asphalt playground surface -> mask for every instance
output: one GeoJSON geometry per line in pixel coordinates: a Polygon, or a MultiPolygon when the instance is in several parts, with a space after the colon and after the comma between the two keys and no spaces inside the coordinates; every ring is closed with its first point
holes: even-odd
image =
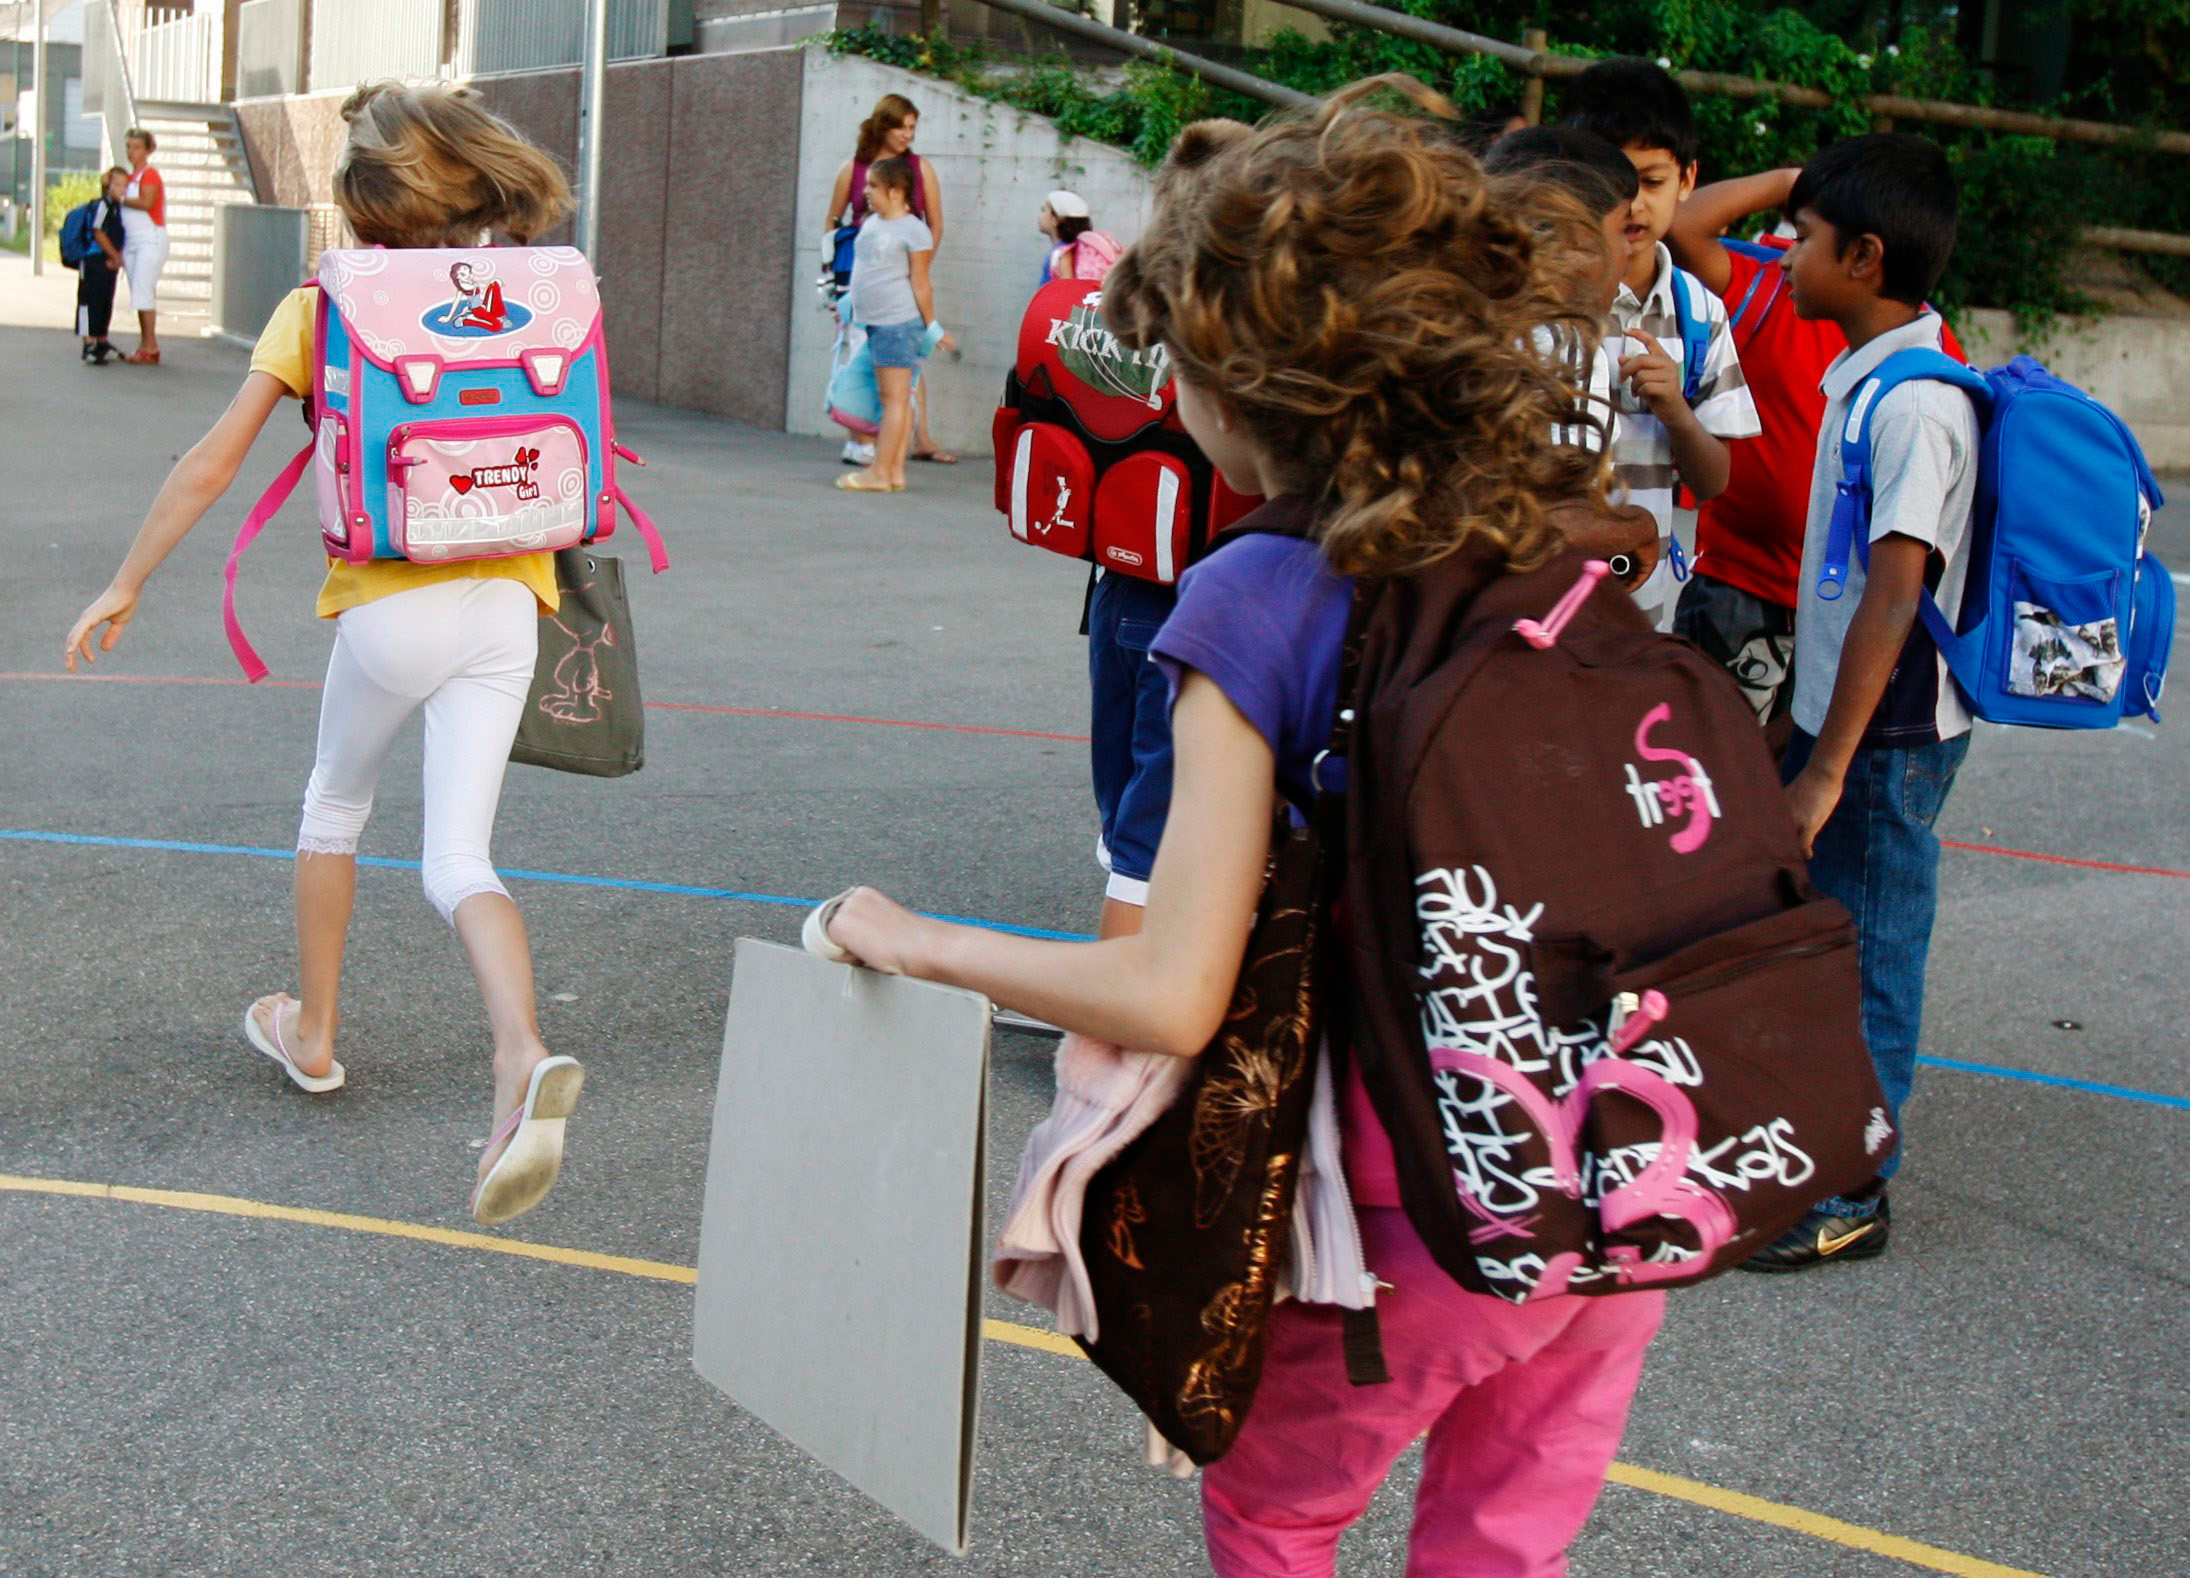
{"type": "MultiPolygon", "coordinates": [[[[234,490],[155,579],[135,626],[87,681],[58,677],[62,635],[117,562],[168,465],[206,427],[245,371],[240,350],[176,338],[163,369],[80,370],[63,333],[0,327],[0,550],[9,569],[0,643],[0,892],[0,1574],[1080,1574],[1120,1578],[1202,1571],[1195,1489],[1140,1467],[1136,1416],[1088,1364],[1014,1339],[987,1342],[972,1555],[954,1563],[714,1391],[690,1369],[690,1288],[733,938],[794,942],[802,905],[864,880],[931,911],[1083,933],[1097,916],[1077,567],[1013,545],[988,505],[988,464],[914,468],[911,492],[887,500],[835,493],[835,447],[638,405],[621,411],[622,436],[653,463],[629,482],[666,531],[676,566],[657,581],[624,541],[649,703],[647,768],[617,783],[512,769],[494,851],[509,880],[533,930],[546,1038],[590,1067],[561,1182],[543,1207],[493,1236],[463,1209],[491,1100],[484,1017],[458,950],[404,868],[364,871],[349,958],[338,1095],[302,1096],[238,1034],[249,1001],[294,985],[288,866],[331,629],[307,616],[322,566],[304,508],[292,504],[246,561],[240,612],[279,683],[243,687],[220,634],[218,578],[234,524],[302,435],[277,415],[234,490]],[[493,1252],[487,1238],[652,1263],[655,1269],[493,1252]]],[[[2190,1572],[2185,1297],[2190,721],[2087,738],[1983,731],[1950,802],[1925,1051],[1919,1082],[1888,1256],[1789,1279],[1734,1276],[1672,1296],[1614,1477],[1572,1558],[1579,1575],[2190,1572]]],[[[988,1197],[996,1221],[1024,1135],[1047,1108],[1051,1042],[1002,1032],[995,1042],[988,1197]]],[[[362,853],[414,862],[419,815],[416,731],[391,761],[362,853]]],[[[1345,1574],[1400,1571],[1414,1472],[1404,1463],[1344,1548],[1345,1574]]],[[[2190,569],[2190,508],[2173,506],[2155,528],[2160,551],[2190,569]]],[[[1025,1328],[1045,1318],[990,1293],[987,1314],[1025,1328]]]]}

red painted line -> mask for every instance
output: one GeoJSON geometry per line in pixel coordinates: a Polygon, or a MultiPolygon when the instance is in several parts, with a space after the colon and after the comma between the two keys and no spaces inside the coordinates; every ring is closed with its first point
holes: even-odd
{"type": "Polygon", "coordinates": [[[1088,737],[1061,733],[992,726],[764,709],[681,702],[649,701],[644,704],[647,708],[723,715],[823,722],[932,731],[964,733],[1076,744],[1088,744],[1088,737]]]}
{"type": "MultiPolygon", "coordinates": [[[[93,673],[38,673],[10,672],[0,674],[0,681],[16,682],[109,683],[209,687],[248,686],[251,682],[239,677],[142,676],[93,673]]],[[[263,688],[322,689],[321,683],[316,681],[280,680],[269,678],[258,682],[263,688]]]]}
{"type": "MultiPolygon", "coordinates": [[[[995,726],[817,713],[658,700],[645,702],[647,709],[798,721],[809,721],[939,732],[950,732],[1076,744],[1088,744],[1087,736],[995,726]]],[[[206,687],[248,687],[251,682],[239,677],[143,676],[137,675],[0,672],[0,682],[106,683],[206,687]]],[[[259,682],[260,687],[319,690],[321,682],[265,679],[259,682]]]]}
{"type": "Polygon", "coordinates": [[[2139,865],[2106,862],[1948,839],[1942,839],[1943,846],[1964,851],[2113,873],[2150,875],[2190,880],[2190,871],[2139,865]]]}
{"type": "MultiPolygon", "coordinates": [[[[1088,744],[1087,736],[994,726],[897,719],[656,700],[644,704],[650,709],[719,715],[959,733],[1073,744],[1088,744]]],[[[2105,872],[2190,879],[2190,871],[2091,860],[1946,838],[1942,845],[1962,851],[2105,872]]],[[[240,677],[209,677],[0,672],[0,682],[50,681],[192,686],[243,687],[251,683],[240,677]]],[[[320,689],[319,681],[265,680],[260,685],[296,689],[320,689]]]]}

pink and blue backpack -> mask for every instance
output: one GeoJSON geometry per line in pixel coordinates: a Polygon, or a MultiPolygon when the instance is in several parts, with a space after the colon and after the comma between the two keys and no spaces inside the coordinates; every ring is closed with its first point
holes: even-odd
{"type": "Polygon", "coordinates": [[[619,504],[645,540],[655,573],[668,566],[659,534],[617,481],[616,458],[644,463],[616,441],[600,296],[583,253],[568,247],[482,248],[328,250],[319,271],[314,367],[304,410],[312,436],[248,515],[228,558],[223,617],[232,649],[252,682],[268,672],[243,635],[233,604],[239,558],[311,467],[325,552],[350,564],[385,558],[433,564],[551,551],[610,536],[619,504]]]}

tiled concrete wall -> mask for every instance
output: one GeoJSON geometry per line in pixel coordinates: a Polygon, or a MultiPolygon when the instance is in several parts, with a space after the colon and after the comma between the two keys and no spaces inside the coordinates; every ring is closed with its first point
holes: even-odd
{"type": "MultiPolygon", "coordinates": [[[[616,391],[766,427],[782,423],[790,344],[785,312],[798,140],[801,56],[794,50],[700,56],[612,65],[607,74],[600,269],[616,391]]],[[[578,72],[567,70],[482,79],[477,85],[492,107],[569,165],[577,160],[578,72]]]]}
{"type": "MultiPolygon", "coordinates": [[[[786,404],[790,333],[802,56],[793,49],[733,55],[692,56],[612,65],[607,72],[600,273],[616,393],[718,414],[754,425],[780,429],[786,404]]],[[[344,129],[339,92],[242,103],[237,107],[265,201],[292,207],[326,203],[344,129]]],[[[575,167],[580,85],[575,69],[483,78],[476,85],[489,106],[566,165],[575,167]]],[[[541,240],[568,241],[567,226],[541,240]]]]}
{"type": "Polygon", "coordinates": [[[330,180],[346,131],[339,109],[350,89],[308,95],[243,101],[235,105],[258,187],[258,201],[288,207],[323,205],[330,201],[330,180]]]}
{"type": "Polygon", "coordinates": [[[667,205],[672,263],[663,278],[661,396],[667,403],[723,413],[755,425],[781,428],[793,342],[787,306],[803,272],[793,242],[799,175],[802,57],[795,49],[748,54],[688,57],[676,63],[667,205]]]}
{"type": "Polygon", "coordinates": [[[1956,325],[1974,364],[1987,367],[1999,365],[2024,349],[2114,411],[2131,429],[2154,469],[2164,472],[2190,471],[2190,414],[2180,392],[2190,383],[2190,323],[2177,319],[2124,316],[2064,320],[2035,345],[2025,345],[2018,337],[2011,314],[1997,309],[1973,309],[1956,325]]]}

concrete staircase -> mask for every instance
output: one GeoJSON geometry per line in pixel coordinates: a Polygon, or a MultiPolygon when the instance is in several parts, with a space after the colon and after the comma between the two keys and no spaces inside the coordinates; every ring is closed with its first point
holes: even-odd
{"type": "Polygon", "coordinates": [[[239,126],[230,107],[219,105],[139,101],[137,105],[138,122],[158,139],[153,161],[166,183],[170,258],[160,285],[162,317],[178,319],[176,331],[202,330],[209,322],[213,292],[214,212],[222,204],[257,200],[239,126]]]}

